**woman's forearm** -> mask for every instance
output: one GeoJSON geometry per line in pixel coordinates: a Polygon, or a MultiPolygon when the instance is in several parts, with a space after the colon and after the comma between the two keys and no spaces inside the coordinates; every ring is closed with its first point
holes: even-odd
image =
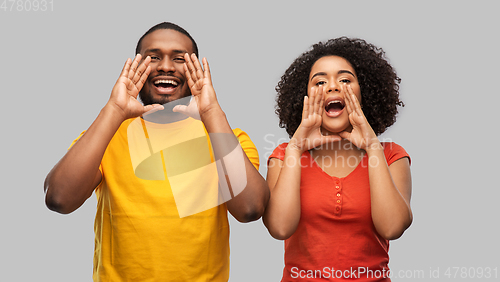
{"type": "Polygon", "coordinates": [[[271,159],[268,169],[268,175],[267,179],[271,192],[271,196],[263,218],[264,223],[273,237],[282,240],[286,239],[292,235],[295,231],[299,222],[301,213],[300,202],[300,191],[301,169],[300,159],[302,154],[301,151],[293,149],[290,145],[285,152],[284,160],[275,159],[271,159]]]}
{"type": "Polygon", "coordinates": [[[396,161],[389,167],[386,161],[383,148],[379,143],[367,151],[369,162],[369,175],[371,199],[371,207],[372,219],[376,229],[379,234],[386,239],[390,240],[399,238],[410,225],[412,221],[412,214],[410,206],[411,188],[411,178],[408,159],[404,158],[396,161]]]}

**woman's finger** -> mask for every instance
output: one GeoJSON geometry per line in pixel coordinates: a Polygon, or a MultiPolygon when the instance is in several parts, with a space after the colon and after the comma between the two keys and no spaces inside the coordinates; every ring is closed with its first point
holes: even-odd
{"type": "Polygon", "coordinates": [[[303,120],[308,118],[309,112],[309,98],[308,96],[304,96],[303,105],[303,109],[302,118],[303,120]]]}
{"type": "Polygon", "coordinates": [[[322,107],[324,102],[323,99],[324,94],[323,91],[323,87],[321,84],[317,89],[314,102],[314,113],[321,115],[322,113],[322,107]]]}
{"type": "Polygon", "coordinates": [[[309,118],[308,117],[316,112],[317,97],[319,92],[319,89],[316,87],[312,87],[310,90],[309,95],[307,99],[307,107],[308,105],[307,111],[308,109],[307,114],[305,117],[305,118],[309,118]]]}
{"type": "Polygon", "coordinates": [[[350,99],[352,102],[353,109],[359,116],[363,116],[364,115],[362,111],[361,106],[358,99],[357,98],[353,91],[351,86],[349,85],[348,84],[347,88],[350,95],[350,99]]]}
{"type": "Polygon", "coordinates": [[[349,115],[353,112],[352,102],[350,96],[349,91],[348,93],[347,87],[344,83],[342,86],[343,93],[344,91],[344,96],[345,106],[349,115]]]}

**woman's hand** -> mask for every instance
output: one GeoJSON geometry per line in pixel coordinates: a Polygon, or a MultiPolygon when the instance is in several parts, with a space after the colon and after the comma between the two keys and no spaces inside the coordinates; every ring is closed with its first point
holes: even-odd
{"type": "Polygon", "coordinates": [[[360,104],[353,91],[350,85],[344,86],[345,96],[345,104],[349,117],[350,124],[352,125],[352,131],[350,132],[344,131],[338,134],[343,138],[351,142],[356,146],[361,149],[368,150],[374,147],[380,147],[380,143],[377,137],[362,111],[360,104]]]}
{"type": "Polygon", "coordinates": [[[321,85],[318,87],[312,87],[310,91],[310,96],[305,96],[301,123],[287,146],[303,152],[327,143],[341,140],[341,136],[333,135],[325,136],[321,134],[322,115],[324,110],[324,99],[323,86],[321,85]]]}
{"type": "Polygon", "coordinates": [[[139,63],[142,57],[139,53],[132,62],[129,57],[126,62],[119,77],[112,90],[108,105],[114,106],[121,113],[123,113],[123,120],[140,116],[149,111],[161,109],[162,106],[157,104],[144,106],[136,99],[139,93],[147,79],[151,69],[149,66],[151,59],[149,56],[140,64],[139,63]]]}

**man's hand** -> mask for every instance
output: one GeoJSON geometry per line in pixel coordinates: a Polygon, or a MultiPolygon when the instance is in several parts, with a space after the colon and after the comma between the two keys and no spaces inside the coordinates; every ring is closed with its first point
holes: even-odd
{"type": "Polygon", "coordinates": [[[142,58],[140,54],[138,54],[132,62],[129,57],[126,62],[118,79],[112,90],[108,105],[115,107],[122,116],[123,120],[140,116],[149,111],[155,109],[159,109],[160,105],[157,104],[144,106],[136,99],[145,82],[151,70],[149,64],[151,60],[149,56],[145,58],[143,62],[139,64],[142,58]]]}
{"type": "Polygon", "coordinates": [[[197,104],[196,99],[193,97],[188,105],[176,105],[171,111],[181,113],[190,117],[197,120],[201,120],[200,114],[199,111],[197,104]]]}
{"type": "MultiPolygon", "coordinates": [[[[185,70],[187,81],[194,99],[187,108],[178,106],[173,110],[175,111],[183,113],[190,109],[192,110],[192,104],[197,105],[199,116],[202,120],[204,116],[213,110],[221,110],[217,100],[215,91],[212,84],[210,69],[206,58],[202,58],[203,68],[200,64],[195,54],[188,55],[186,52],[185,57],[184,71],[185,70]]],[[[190,116],[193,114],[186,113],[190,116]]]]}

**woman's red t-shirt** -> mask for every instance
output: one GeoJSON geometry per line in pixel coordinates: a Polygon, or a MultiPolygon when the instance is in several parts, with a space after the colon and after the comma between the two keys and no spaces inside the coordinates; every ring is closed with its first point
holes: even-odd
{"type": "MultiPolygon", "coordinates": [[[[390,274],[388,266],[389,258],[388,254],[389,242],[380,236],[376,231],[372,221],[371,212],[370,190],[368,174],[368,157],[366,153],[362,160],[350,174],[343,178],[332,177],[322,170],[307,151],[301,156],[301,181],[300,185],[301,207],[301,217],[296,231],[289,239],[285,240],[285,265],[282,281],[350,280],[354,279],[360,281],[389,281],[390,274]]],[[[385,155],[388,165],[399,159],[410,156],[402,147],[392,142],[383,143],[385,155]]],[[[283,160],[287,143],[283,143],[276,148],[269,158],[277,158],[283,160]]]]}

